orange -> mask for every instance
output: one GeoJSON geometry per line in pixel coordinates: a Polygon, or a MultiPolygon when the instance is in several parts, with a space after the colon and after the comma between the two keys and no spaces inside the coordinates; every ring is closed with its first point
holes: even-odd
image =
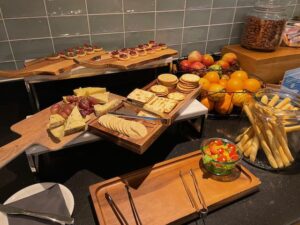
{"type": "Polygon", "coordinates": [[[206,90],[207,91],[208,90],[210,86],[210,82],[206,79],[204,78],[200,78],[199,82],[199,86],[200,85],[202,90],[206,90]]]}
{"type": "Polygon", "coordinates": [[[235,92],[235,91],[243,89],[244,85],[242,80],[238,79],[234,79],[233,78],[229,79],[227,83],[226,90],[229,92],[235,92]]]}
{"type": "Polygon", "coordinates": [[[223,114],[230,114],[233,108],[232,97],[231,95],[226,93],[223,100],[216,103],[215,105],[215,109],[218,113],[223,114]]]}
{"type": "Polygon", "coordinates": [[[240,80],[244,81],[248,79],[248,75],[245,71],[240,70],[233,72],[230,76],[230,78],[235,79],[242,79],[240,80]]]}
{"type": "Polygon", "coordinates": [[[244,89],[245,89],[251,92],[257,92],[261,87],[261,83],[256,79],[252,78],[247,80],[244,82],[244,89]]]}
{"type": "Polygon", "coordinates": [[[203,78],[207,79],[209,82],[214,83],[218,83],[220,79],[219,76],[218,72],[214,71],[209,71],[211,72],[207,72],[203,78]]]}
{"type": "Polygon", "coordinates": [[[225,79],[220,79],[219,84],[223,86],[225,89],[227,85],[227,83],[228,81],[225,79]]]}
{"type": "Polygon", "coordinates": [[[201,102],[204,106],[208,108],[208,112],[209,111],[213,110],[214,106],[214,102],[209,100],[207,97],[205,99],[204,97],[201,101],[201,102]]]}
{"type": "Polygon", "coordinates": [[[210,86],[209,90],[208,88],[208,99],[215,102],[223,100],[223,99],[225,95],[225,90],[223,86],[219,84],[213,83],[210,86]]]}
{"type": "Polygon", "coordinates": [[[250,99],[251,97],[252,96],[245,91],[243,90],[237,90],[233,95],[232,101],[235,106],[242,107],[244,103],[250,99]]]}

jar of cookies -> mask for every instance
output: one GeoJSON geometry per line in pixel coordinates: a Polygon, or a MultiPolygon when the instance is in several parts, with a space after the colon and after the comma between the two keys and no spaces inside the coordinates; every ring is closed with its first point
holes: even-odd
{"type": "Polygon", "coordinates": [[[281,37],[287,18],[285,13],[288,5],[290,1],[272,0],[260,0],[255,3],[254,10],[247,16],[243,32],[241,39],[241,44],[244,48],[262,51],[273,51],[279,46],[281,41],[281,37]]]}

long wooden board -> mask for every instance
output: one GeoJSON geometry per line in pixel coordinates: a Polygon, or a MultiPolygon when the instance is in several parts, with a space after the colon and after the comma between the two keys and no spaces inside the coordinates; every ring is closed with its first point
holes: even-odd
{"type": "MultiPolygon", "coordinates": [[[[50,114],[50,107],[49,107],[35,114],[29,118],[23,120],[11,126],[11,130],[22,136],[6,145],[0,147],[0,168],[4,166],[12,160],[19,155],[29,147],[36,144],[46,147],[51,151],[59,150],[64,146],[71,141],[75,139],[85,131],[74,133],[74,134],[63,137],[61,141],[57,142],[50,136],[47,130],[47,124],[49,120],[50,114]]],[[[123,99],[124,97],[112,94],[110,94],[110,99],[118,98],[119,99],[123,99]]],[[[91,119],[87,123],[91,123],[97,117],[93,114],[91,114],[91,119]]]]}
{"type": "Polygon", "coordinates": [[[151,54],[148,54],[144,56],[140,56],[136,58],[130,58],[129,60],[123,61],[113,58],[108,54],[103,56],[103,60],[95,61],[86,60],[78,58],[76,61],[81,65],[88,68],[111,68],[128,69],[143,65],[147,63],[153,62],[153,61],[166,58],[177,55],[178,53],[177,51],[173,49],[167,48],[167,49],[155,52],[151,54]]]}
{"type": "MultiPolygon", "coordinates": [[[[195,99],[199,96],[201,89],[200,85],[199,87],[194,89],[194,90],[187,94],[183,94],[185,95],[185,99],[184,100],[179,102],[173,110],[169,113],[164,113],[164,118],[169,120],[170,122],[171,123],[175,121],[175,120],[184,109],[195,99]]],[[[144,90],[148,90],[152,87],[151,86],[158,84],[158,80],[154,80],[143,88],[144,90]]],[[[168,91],[170,92],[169,93],[175,92],[179,92],[177,90],[173,89],[172,89],[168,91]]]]}
{"type": "MultiPolygon", "coordinates": [[[[34,61],[28,65],[23,68],[23,69],[11,71],[0,71],[0,77],[24,77],[36,75],[58,75],[62,73],[70,70],[74,68],[79,66],[74,60],[61,58],[54,60],[50,60],[46,58],[42,58],[34,61]]],[[[96,52],[92,54],[84,56],[78,58],[82,58],[82,60],[87,60],[92,61],[100,57],[104,54],[105,54],[105,51],[99,51],[101,52],[96,52]]]]}
{"type": "MultiPolygon", "coordinates": [[[[107,128],[99,124],[97,120],[94,120],[93,122],[89,124],[89,130],[94,133],[107,139],[115,143],[120,146],[124,147],[135,152],[139,154],[143,154],[149,147],[160,135],[167,127],[167,126],[163,124],[159,121],[151,121],[151,122],[144,120],[134,120],[141,123],[145,125],[147,129],[148,133],[145,137],[138,139],[134,139],[107,128]]],[[[123,102],[122,108],[126,108],[136,112],[137,114],[139,110],[134,106],[124,103],[123,102]]]]}
{"type": "Polygon", "coordinates": [[[150,167],[146,168],[90,186],[90,192],[98,219],[100,225],[117,225],[119,223],[110,206],[104,197],[105,193],[109,193],[129,224],[135,224],[135,222],[131,209],[129,200],[124,186],[126,181],[129,184],[131,193],[139,216],[143,224],[151,225],[164,224],[181,224],[197,217],[195,210],[192,206],[179,176],[179,171],[183,172],[186,181],[198,206],[201,206],[198,200],[193,183],[192,179],[188,173],[189,169],[193,169],[200,187],[202,193],[209,210],[213,210],[235,200],[251,193],[258,189],[261,181],[243,166],[238,166],[240,173],[238,178],[229,182],[223,182],[215,180],[208,174],[203,171],[200,162],[201,158],[200,151],[196,151],[155,165],[150,167]]]}

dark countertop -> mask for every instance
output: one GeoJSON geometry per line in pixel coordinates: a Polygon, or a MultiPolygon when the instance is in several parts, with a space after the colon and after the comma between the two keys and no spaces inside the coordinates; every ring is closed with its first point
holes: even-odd
{"type": "MultiPolygon", "coordinates": [[[[34,176],[29,170],[26,159],[24,154],[19,157],[4,168],[0,170],[0,203],[4,201],[11,195],[20,189],[31,184],[38,182],[60,182],[69,188],[72,192],[74,196],[75,202],[74,216],[76,225],[91,225],[98,224],[94,212],[91,202],[88,187],[90,185],[115,176],[119,175],[168,159],[199,149],[200,140],[189,141],[181,135],[181,134],[189,131],[184,129],[184,127],[180,127],[180,134],[178,124],[167,130],[150,148],[144,155],[140,156],[120,148],[109,142],[103,141],[47,154],[40,156],[41,164],[41,170],[38,176],[34,176]]],[[[288,225],[300,217],[300,167],[284,173],[272,172],[261,170],[244,162],[242,163],[262,181],[259,191],[225,206],[215,211],[210,213],[206,221],[206,225],[216,225],[220,224],[233,225],[247,224],[252,225],[288,225]]],[[[237,129],[236,124],[237,121],[229,120],[207,120],[204,131],[204,137],[224,136],[228,131],[237,129]]]]}

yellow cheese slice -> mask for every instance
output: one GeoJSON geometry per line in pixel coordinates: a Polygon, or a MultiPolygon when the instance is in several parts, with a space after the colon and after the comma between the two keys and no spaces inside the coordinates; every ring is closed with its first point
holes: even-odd
{"type": "Polygon", "coordinates": [[[87,96],[98,93],[102,93],[106,92],[106,88],[100,87],[89,87],[81,88],[81,87],[73,90],[73,91],[76,96],[87,96]]]}
{"type": "Polygon", "coordinates": [[[107,113],[107,112],[121,104],[122,101],[117,99],[114,99],[109,102],[103,105],[98,104],[94,105],[94,109],[96,116],[99,116],[107,113]]]}
{"type": "Polygon", "coordinates": [[[58,127],[64,124],[65,120],[61,115],[57,114],[54,114],[50,116],[48,126],[47,124],[48,129],[52,129],[53,128],[58,127]]]}
{"type": "Polygon", "coordinates": [[[109,92],[103,92],[105,93],[101,93],[93,94],[90,96],[96,99],[101,103],[103,104],[108,103],[109,99],[109,92]]]}
{"type": "Polygon", "coordinates": [[[50,134],[55,138],[59,140],[64,136],[64,125],[63,125],[50,129],[49,130],[50,134]]]}
{"type": "Polygon", "coordinates": [[[74,107],[66,122],[65,129],[65,135],[67,135],[75,133],[86,129],[86,124],[85,120],[81,115],[77,106],[75,107],[74,107]]]}

